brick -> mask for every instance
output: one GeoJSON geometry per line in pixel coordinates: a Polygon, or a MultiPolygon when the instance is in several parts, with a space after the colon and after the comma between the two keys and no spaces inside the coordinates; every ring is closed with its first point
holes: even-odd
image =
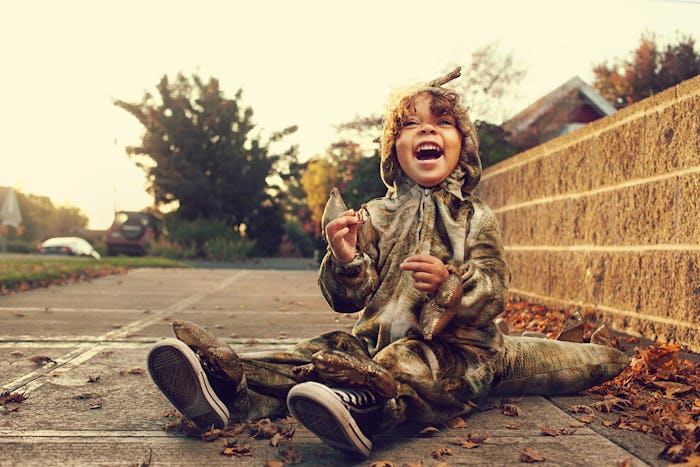
{"type": "Polygon", "coordinates": [[[602,192],[583,197],[572,199],[570,208],[571,218],[571,243],[575,245],[591,245],[600,246],[611,245],[614,243],[613,234],[613,221],[615,197],[615,192],[602,192]]]}
{"type": "Polygon", "coordinates": [[[571,245],[572,241],[570,215],[570,200],[565,199],[546,203],[538,204],[533,217],[529,215],[525,222],[534,224],[534,229],[532,243],[542,245],[560,246],[571,245]]]}
{"type": "Polygon", "coordinates": [[[503,182],[507,177],[507,172],[501,172],[490,177],[480,183],[475,191],[475,195],[486,202],[491,208],[495,210],[504,206],[505,204],[505,197],[504,192],[507,185],[503,182]]]}
{"type": "Polygon", "coordinates": [[[526,245],[541,244],[540,240],[535,235],[535,231],[537,219],[537,206],[531,205],[512,210],[506,211],[505,216],[505,243],[515,245],[526,245]]]}
{"type": "Polygon", "coordinates": [[[682,143],[678,133],[679,126],[683,126],[683,122],[676,122],[674,115],[676,111],[674,105],[658,110],[651,111],[646,117],[646,130],[644,136],[644,151],[642,155],[641,167],[645,169],[643,176],[651,176],[663,174],[676,170],[678,166],[678,156],[679,148],[682,143]]]}
{"type": "Polygon", "coordinates": [[[584,252],[578,252],[559,251],[550,253],[550,271],[551,277],[549,291],[549,296],[564,300],[580,301],[583,302],[587,293],[586,289],[587,285],[586,277],[589,261],[589,255],[584,252]]]}
{"type": "Polygon", "coordinates": [[[646,183],[617,190],[617,201],[615,209],[614,230],[614,236],[616,244],[623,245],[641,245],[670,244],[675,243],[676,234],[675,215],[675,207],[676,191],[674,178],[659,181],[646,183]]]}
{"type": "Polygon", "coordinates": [[[539,158],[531,162],[521,168],[521,177],[519,185],[523,189],[520,198],[522,200],[528,200],[541,198],[546,196],[550,196],[553,192],[553,188],[551,186],[552,180],[546,177],[545,169],[546,165],[550,163],[548,159],[539,158]]]}
{"type": "Polygon", "coordinates": [[[673,166],[681,169],[693,167],[697,167],[700,162],[700,95],[696,95],[682,101],[674,106],[674,121],[672,142],[673,148],[670,155],[674,161],[673,166]]]}
{"type": "Polygon", "coordinates": [[[678,178],[679,190],[678,215],[678,243],[700,245],[700,173],[695,173],[682,176],[678,178]]]}
{"type": "Polygon", "coordinates": [[[640,254],[641,264],[639,272],[640,281],[643,285],[640,289],[640,295],[639,299],[640,305],[639,314],[678,319],[685,319],[679,316],[682,306],[682,297],[677,296],[681,293],[679,288],[680,276],[679,265],[675,256],[675,252],[661,251],[651,251],[640,254]]]}
{"type": "Polygon", "coordinates": [[[591,262],[591,273],[602,285],[602,297],[597,297],[597,302],[615,308],[634,312],[638,310],[640,290],[643,285],[640,279],[641,259],[637,253],[618,252],[614,253],[606,252],[595,256],[591,262]]]}
{"type": "MultiPolygon", "coordinates": [[[[693,324],[700,325],[700,252],[696,251],[690,251],[688,252],[678,252],[677,257],[679,284],[674,294],[683,305],[684,320],[693,324]]],[[[700,332],[695,338],[700,344],[700,332]]]]}
{"type": "Polygon", "coordinates": [[[545,180],[547,180],[547,185],[551,187],[552,194],[557,195],[587,191],[591,189],[591,171],[592,143],[591,139],[586,139],[554,152],[548,159],[548,163],[546,169],[545,180]]]}
{"type": "Polygon", "coordinates": [[[594,139],[593,146],[592,188],[597,188],[619,183],[640,177],[644,172],[642,165],[644,122],[644,115],[603,132],[594,139]]]}
{"type": "Polygon", "coordinates": [[[548,252],[534,251],[508,251],[506,255],[506,260],[512,271],[512,287],[540,295],[549,295],[550,270],[550,256],[548,252]]]}

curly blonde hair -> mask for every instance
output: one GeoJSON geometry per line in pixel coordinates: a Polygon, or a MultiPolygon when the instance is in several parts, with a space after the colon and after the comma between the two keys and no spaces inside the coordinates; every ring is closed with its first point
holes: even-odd
{"type": "Polygon", "coordinates": [[[445,88],[428,84],[422,84],[408,89],[397,95],[387,107],[383,120],[383,128],[380,140],[381,176],[385,184],[391,189],[401,168],[399,164],[395,146],[395,142],[407,118],[415,112],[415,107],[418,96],[427,95],[431,98],[430,111],[438,115],[444,115],[448,114],[455,118],[458,129],[462,137],[462,147],[459,163],[465,170],[469,178],[464,189],[469,192],[475,187],[479,180],[481,173],[481,165],[478,154],[478,138],[476,128],[468,116],[468,109],[461,104],[459,95],[452,90],[445,88]]]}

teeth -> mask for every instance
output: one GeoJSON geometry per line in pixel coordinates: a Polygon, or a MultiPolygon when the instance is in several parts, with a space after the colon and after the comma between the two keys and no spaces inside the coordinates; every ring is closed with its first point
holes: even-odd
{"type": "Polygon", "coordinates": [[[440,151],[440,147],[435,144],[429,143],[428,143],[420,145],[417,149],[417,151],[427,150],[431,150],[440,151]]]}

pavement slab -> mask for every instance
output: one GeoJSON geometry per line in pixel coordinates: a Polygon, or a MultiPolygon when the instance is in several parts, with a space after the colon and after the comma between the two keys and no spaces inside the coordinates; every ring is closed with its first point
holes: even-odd
{"type": "MultiPolygon", "coordinates": [[[[336,329],[349,330],[357,316],[332,313],[317,287],[317,272],[310,268],[276,270],[259,268],[241,269],[142,269],[90,281],[0,296],[0,384],[5,391],[23,394],[28,398],[15,409],[0,408],[0,465],[260,465],[281,459],[278,447],[270,446],[270,440],[242,434],[237,442],[251,446],[251,457],[229,457],[221,454],[226,438],[208,442],[177,432],[166,432],[163,427],[175,418],[174,409],[151,381],[145,369],[147,350],[161,337],[172,336],[171,323],[175,318],[195,321],[231,344],[238,353],[285,348],[303,339],[336,329]],[[45,364],[36,364],[31,357],[49,357],[45,364]]],[[[546,459],[539,466],[665,465],[654,457],[661,450],[638,435],[626,441],[600,430],[600,423],[582,424],[568,409],[577,399],[528,397],[515,401],[521,412],[517,418],[503,413],[500,400],[488,400],[458,428],[436,427],[439,431],[428,437],[418,436],[423,427],[406,426],[376,438],[370,460],[351,459],[329,447],[300,425],[295,427],[292,446],[302,460],[296,465],[367,465],[383,461],[398,465],[448,465],[491,466],[519,464],[523,449],[534,449],[546,459]],[[471,435],[486,438],[478,447],[469,450],[458,443],[471,435]],[[555,436],[543,435],[544,428],[560,432],[555,436]]]]}

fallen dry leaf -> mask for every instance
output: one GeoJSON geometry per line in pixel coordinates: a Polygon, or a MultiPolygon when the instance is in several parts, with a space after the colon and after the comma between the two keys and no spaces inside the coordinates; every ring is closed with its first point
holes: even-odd
{"type": "Polygon", "coordinates": [[[531,448],[525,448],[520,451],[519,456],[521,461],[528,463],[542,462],[546,459],[536,450],[531,448]]]}
{"type": "Polygon", "coordinates": [[[429,427],[426,427],[417,433],[416,437],[420,437],[425,438],[430,437],[439,432],[439,429],[436,428],[432,426],[427,426],[429,427]]]}
{"type": "Polygon", "coordinates": [[[594,412],[592,408],[586,405],[574,405],[569,407],[569,411],[573,413],[584,413],[593,414],[594,412]]]}
{"type": "Polygon", "coordinates": [[[444,425],[448,428],[453,429],[462,428],[466,427],[466,423],[462,417],[455,417],[455,418],[448,420],[444,425]]]}
{"type": "Polygon", "coordinates": [[[285,464],[292,465],[298,464],[302,462],[302,455],[295,449],[291,440],[287,439],[281,442],[278,449],[278,453],[280,457],[285,464]]]}
{"type": "Polygon", "coordinates": [[[40,355],[34,355],[36,356],[29,357],[29,360],[39,366],[42,366],[48,363],[57,363],[51,357],[40,355]]]}
{"type": "Polygon", "coordinates": [[[521,409],[517,406],[513,404],[504,404],[500,412],[504,415],[515,417],[521,417],[522,413],[521,409]]]}
{"type": "Polygon", "coordinates": [[[0,393],[0,405],[4,405],[11,402],[20,403],[28,398],[23,394],[14,392],[12,393],[8,392],[0,393]]]}
{"type": "Polygon", "coordinates": [[[221,453],[222,454],[227,456],[244,457],[249,457],[253,455],[255,449],[249,445],[239,444],[237,439],[235,440],[227,440],[221,453]]]}
{"type": "Polygon", "coordinates": [[[461,447],[468,449],[472,449],[480,446],[480,443],[478,443],[471,441],[467,439],[456,437],[455,440],[455,444],[456,444],[461,447]]]}
{"type": "Polygon", "coordinates": [[[446,446],[444,447],[438,448],[438,449],[432,452],[432,456],[437,460],[442,461],[444,461],[445,456],[451,456],[452,452],[450,448],[446,446]]]}
{"type": "Polygon", "coordinates": [[[592,403],[591,406],[595,409],[605,413],[610,413],[614,410],[624,410],[631,405],[630,400],[624,399],[610,395],[606,395],[602,401],[592,403]]]}

